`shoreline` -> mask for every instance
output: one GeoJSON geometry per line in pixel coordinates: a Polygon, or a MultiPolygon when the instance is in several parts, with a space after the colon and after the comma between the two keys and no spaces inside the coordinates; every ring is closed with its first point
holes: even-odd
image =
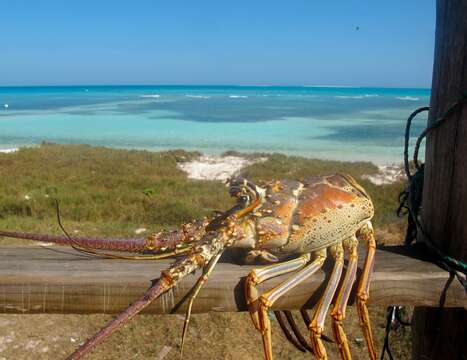
{"type": "Polygon", "coordinates": [[[23,145],[18,145],[9,147],[0,145],[0,153],[12,153],[24,148],[37,148],[44,144],[69,145],[84,145],[94,147],[100,147],[118,150],[160,152],[181,150],[188,152],[199,152],[201,156],[214,157],[226,157],[223,155],[232,153],[237,154],[242,157],[251,158],[259,156],[267,156],[273,154],[278,154],[290,157],[301,157],[307,159],[312,159],[326,161],[353,162],[366,162],[371,163],[378,167],[389,166],[396,166],[403,165],[403,155],[401,151],[400,160],[395,160],[390,156],[381,156],[370,154],[365,154],[366,157],[358,156],[362,153],[340,153],[336,151],[330,156],[328,151],[326,156],[323,156],[323,153],[310,154],[297,151],[273,151],[265,149],[253,149],[255,150],[226,148],[224,149],[211,149],[207,150],[202,147],[167,147],[163,146],[145,147],[135,147],[106,145],[87,143],[65,143],[50,141],[44,141],[42,143],[23,145]]]}

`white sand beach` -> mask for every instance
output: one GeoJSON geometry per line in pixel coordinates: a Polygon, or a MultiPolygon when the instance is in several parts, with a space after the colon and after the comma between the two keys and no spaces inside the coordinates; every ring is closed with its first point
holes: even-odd
{"type": "MultiPolygon", "coordinates": [[[[205,180],[217,180],[224,181],[237,175],[245,167],[257,162],[265,161],[267,157],[262,157],[254,159],[249,159],[239,156],[226,156],[204,155],[197,159],[187,162],[179,163],[178,167],[186,173],[190,179],[205,180]]],[[[391,164],[389,165],[378,165],[379,173],[370,175],[363,175],[362,177],[377,185],[389,184],[406,179],[402,165],[391,164]]]]}
{"type": "Polygon", "coordinates": [[[237,156],[224,156],[226,157],[210,155],[209,156],[205,155],[195,160],[188,162],[179,163],[177,167],[187,173],[189,179],[208,180],[219,180],[224,181],[238,174],[241,169],[256,162],[266,161],[266,158],[248,159],[237,156]]]}
{"type": "Polygon", "coordinates": [[[382,185],[389,184],[400,181],[405,181],[406,177],[403,166],[401,165],[394,164],[390,165],[386,165],[378,166],[379,170],[378,174],[370,175],[363,175],[362,178],[366,179],[374,184],[378,185],[382,185]]]}
{"type": "Polygon", "coordinates": [[[9,149],[0,149],[0,153],[11,153],[15,152],[19,150],[18,148],[11,148],[9,149]]]}

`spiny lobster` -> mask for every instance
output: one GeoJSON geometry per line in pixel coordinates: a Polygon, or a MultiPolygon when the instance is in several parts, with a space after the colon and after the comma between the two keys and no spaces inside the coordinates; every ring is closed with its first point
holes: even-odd
{"type": "Polygon", "coordinates": [[[357,246],[359,240],[365,241],[367,252],[361,277],[356,291],[356,304],[370,358],[376,359],[367,305],[369,294],[370,276],[373,268],[376,245],[371,220],[374,214],[372,201],[363,188],[350,175],[334,175],[313,177],[301,182],[288,180],[271,182],[265,187],[258,186],[244,179],[233,180],[230,184],[230,194],[237,199],[236,205],[229,210],[210,219],[205,218],[184,224],[179,230],[159,232],[143,239],[72,238],[68,236],[56,236],[0,231],[0,236],[21,238],[70,245],[82,251],[94,253],[100,250],[129,252],[143,254],[130,258],[150,257],[156,259],[180,254],[184,255],[161,274],[160,278],[152,284],[145,294],[129,306],[119,315],[77,349],[68,359],[79,359],[153,301],[178,284],[183,278],[199,269],[204,269],[190,294],[182,336],[182,348],[194,300],[227,247],[244,248],[247,262],[261,261],[271,263],[267,266],[253,269],[245,280],[245,297],[254,327],[261,333],[265,357],[272,360],[271,326],[268,311],[277,299],[318,270],[324,264],[328,251],[335,262],[323,294],[307,324],[310,331],[310,345],[296,329],[289,312],[285,314],[298,340],[292,339],[291,334],[287,333],[281,312],[275,312],[280,324],[289,339],[300,349],[309,348],[317,359],[328,359],[323,339],[324,320],[338,287],[344,265],[344,252],[348,252],[348,266],[331,312],[333,333],[342,359],[351,359],[350,349],[343,327],[347,302],[356,278],[357,268],[357,246]],[[270,290],[259,295],[257,286],[267,280],[283,274],[291,274],[289,278],[270,290]]]}

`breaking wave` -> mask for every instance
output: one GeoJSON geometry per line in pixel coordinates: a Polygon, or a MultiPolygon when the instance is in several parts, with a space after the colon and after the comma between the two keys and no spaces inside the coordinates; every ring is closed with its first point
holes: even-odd
{"type": "Polygon", "coordinates": [[[421,100],[417,97],[405,96],[401,97],[397,97],[395,98],[401,100],[406,101],[416,101],[421,100]]]}
{"type": "Polygon", "coordinates": [[[139,96],[142,98],[160,98],[160,95],[158,94],[144,94],[139,96]]]}
{"type": "Polygon", "coordinates": [[[199,95],[185,95],[186,97],[191,98],[209,99],[210,97],[211,96],[199,95]]]}
{"type": "Polygon", "coordinates": [[[362,99],[367,98],[380,96],[376,94],[365,94],[363,95],[354,95],[356,96],[340,95],[334,96],[335,98],[342,99],[362,99]]]}

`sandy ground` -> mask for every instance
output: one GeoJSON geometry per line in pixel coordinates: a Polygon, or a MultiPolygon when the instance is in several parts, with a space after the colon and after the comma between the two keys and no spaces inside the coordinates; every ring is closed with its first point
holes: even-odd
{"type": "Polygon", "coordinates": [[[236,156],[202,156],[195,160],[178,164],[178,167],[182,170],[187,173],[188,177],[192,179],[207,180],[219,180],[224,181],[235,176],[243,168],[256,162],[265,161],[267,158],[248,159],[236,156]]]}
{"type": "MultiPolygon", "coordinates": [[[[108,315],[15,315],[1,314],[0,319],[0,360],[36,360],[63,359],[86,339],[106,323],[112,317],[108,315]]],[[[223,359],[247,360],[262,359],[261,335],[253,328],[248,313],[210,313],[193,315],[185,345],[184,360],[204,359],[208,360],[223,359]]],[[[163,315],[157,316],[139,315],[123,328],[115,333],[85,358],[87,360],[133,359],[168,360],[180,360],[179,351],[180,336],[183,324],[183,315],[163,315]]],[[[354,307],[349,307],[345,326],[354,360],[368,359],[367,353],[354,307]]],[[[272,317],[273,351],[276,360],[286,359],[290,360],[311,359],[311,354],[300,352],[287,342],[276,321],[272,317]]],[[[410,359],[410,328],[405,328],[391,336],[393,354],[396,359],[410,359]]],[[[370,308],[378,354],[381,349],[384,333],[385,309],[377,308],[370,308]]],[[[336,345],[326,343],[329,359],[339,359],[336,345]]],[[[300,319],[296,317],[297,322],[306,338],[308,333],[300,319]]],[[[325,334],[332,336],[329,320],[326,324],[325,334]]]]}
{"type": "MultiPolygon", "coordinates": [[[[224,181],[237,175],[241,169],[256,162],[266,161],[266,158],[248,159],[237,156],[202,156],[195,160],[178,164],[178,167],[187,174],[188,178],[203,180],[219,180],[224,181]]],[[[391,164],[378,166],[379,172],[374,175],[364,175],[363,178],[368,180],[377,185],[389,184],[406,179],[402,165],[391,164]]]]}
{"type": "Polygon", "coordinates": [[[377,185],[381,185],[390,184],[399,181],[404,181],[406,178],[406,176],[402,165],[398,165],[392,164],[394,165],[388,165],[378,166],[379,170],[379,173],[375,175],[363,175],[362,178],[366,179],[377,185]]]}

